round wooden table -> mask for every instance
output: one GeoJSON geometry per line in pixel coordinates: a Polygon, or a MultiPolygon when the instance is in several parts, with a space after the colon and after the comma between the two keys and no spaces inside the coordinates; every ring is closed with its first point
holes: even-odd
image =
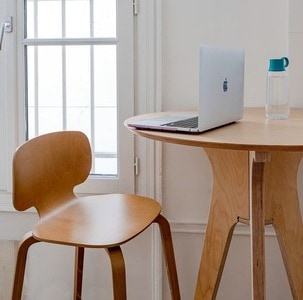
{"type": "MultiPolygon", "coordinates": [[[[263,108],[246,108],[243,119],[235,123],[199,134],[182,134],[157,131],[129,129],[139,136],[159,141],[200,147],[204,148],[210,161],[213,171],[213,185],[211,202],[207,227],[195,292],[195,299],[215,299],[223,270],[234,227],[239,222],[249,224],[251,228],[252,272],[252,299],[257,300],[265,299],[265,264],[264,241],[264,225],[272,224],[276,233],[287,274],[293,298],[299,300],[303,299],[303,227],[297,190],[297,176],[299,165],[303,155],[303,109],[292,109],[288,120],[266,120],[263,108]]],[[[155,113],[133,117],[125,121],[125,126],[135,118],[158,117],[166,113],[155,113]]]]}

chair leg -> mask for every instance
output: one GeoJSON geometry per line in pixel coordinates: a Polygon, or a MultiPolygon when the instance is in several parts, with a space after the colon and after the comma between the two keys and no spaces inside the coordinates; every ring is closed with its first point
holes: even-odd
{"type": "Polygon", "coordinates": [[[83,271],[84,259],[84,252],[85,248],[83,247],[75,247],[75,253],[74,280],[74,300],[81,300],[82,294],[83,271]]]}
{"type": "Polygon", "coordinates": [[[112,276],[114,295],[114,299],[117,300],[125,300],[127,299],[126,290],[126,280],[125,265],[122,251],[120,247],[116,246],[117,247],[107,248],[106,250],[110,258],[112,269],[112,276]]]}
{"type": "Polygon", "coordinates": [[[176,265],[173,245],[171,232],[169,223],[165,217],[164,217],[160,214],[155,220],[154,222],[158,223],[160,230],[162,241],[164,257],[165,259],[168,277],[172,299],[175,300],[179,300],[181,299],[178,279],[176,265]]]}
{"type": "Polygon", "coordinates": [[[12,296],[12,300],[21,300],[23,287],[25,270],[26,266],[27,255],[29,247],[35,243],[40,242],[32,236],[32,232],[28,232],[23,238],[21,241],[19,245],[15,269],[15,275],[14,279],[12,296]]]}

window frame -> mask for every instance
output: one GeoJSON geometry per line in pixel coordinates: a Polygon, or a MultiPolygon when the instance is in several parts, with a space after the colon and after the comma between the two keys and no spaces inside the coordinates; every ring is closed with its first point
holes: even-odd
{"type": "MultiPolygon", "coordinates": [[[[24,78],[24,68],[18,70],[18,66],[24,66],[23,37],[24,24],[23,1],[2,0],[5,5],[4,14],[9,15],[13,17],[13,33],[4,35],[3,51],[0,54],[4,56],[5,71],[3,72],[8,76],[3,76],[2,84],[5,88],[3,100],[0,99],[2,108],[0,115],[5,124],[1,126],[0,135],[0,139],[4,146],[0,149],[2,169],[0,176],[1,181],[0,190],[0,211],[9,211],[14,210],[11,202],[12,180],[11,164],[14,152],[17,146],[21,144],[25,141],[25,131],[24,78]]],[[[117,63],[118,67],[117,78],[118,85],[121,89],[118,92],[118,99],[123,99],[123,101],[119,101],[118,110],[118,177],[114,178],[110,177],[90,176],[86,182],[75,189],[76,193],[86,194],[119,192],[128,193],[133,193],[135,181],[134,170],[134,136],[123,126],[123,121],[134,114],[134,25],[133,6],[132,1],[117,0],[117,34],[118,38],[117,49],[117,63]],[[127,51],[120,45],[126,45],[127,51]],[[127,78],[128,84],[125,84],[127,78]]]]}

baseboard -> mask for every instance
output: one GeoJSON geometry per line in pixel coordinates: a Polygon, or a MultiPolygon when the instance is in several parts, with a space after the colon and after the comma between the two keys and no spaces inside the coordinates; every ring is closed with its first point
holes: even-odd
{"type": "MultiPolygon", "coordinates": [[[[200,234],[204,235],[206,231],[207,223],[207,222],[182,221],[180,221],[170,220],[171,229],[172,233],[181,234],[200,234]]],[[[247,225],[240,223],[235,227],[233,234],[239,236],[250,236],[250,227],[247,225]]],[[[265,236],[276,236],[275,229],[271,226],[265,226],[265,236]]]]}

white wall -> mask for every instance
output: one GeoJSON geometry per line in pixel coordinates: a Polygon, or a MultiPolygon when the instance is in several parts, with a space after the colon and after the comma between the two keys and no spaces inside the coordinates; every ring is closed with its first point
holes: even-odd
{"type": "MultiPolygon", "coordinates": [[[[198,77],[199,45],[203,43],[221,45],[244,47],[246,51],[245,90],[245,106],[264,106],[266,78],[269,58],[274,57],[289,56],[290,60],[289,74],[291,82],[290,93],[292,106],[303,106],[303,86],[301,82],[303,75],[303,23],[301,15],[303,4],[301,0],[270,0],[266,1],[234,0],[229,1],[217,0],[163,0],[163,110],[191,109],[196,107],[198,96],[198,77]]],[[[195,281],[204,237],[203,232],[208,215],[208,209],[211,192],[211,169],[205,153],[201,149],[163,143],[163,199],[164,213],[172,222],[179,275],[183,299],[192,299],[195,287],[195,281]]],[[[250,299],[250,242],[248,227],[238,226],[231,244],[217,299],[227,300],[232,299],[250,299]]],[[[267,300],[292,299],[278,245],[272,229],[268,228],[266,239],[266,266],[267,300]]]]}
{"type": "Polygon", "coordinates": [[[303,106],[303,87],[302,83],[303,71],[303,55],[302,57],[303,49],[303,19],[301,13],[303,10],[303,5],[302,1],[298,0],[289,1],[290,12],[289,17],[289,54],[292,61],[292,66],[290,76],[290,97],[293,105],[301,107],[303,106]]]}

